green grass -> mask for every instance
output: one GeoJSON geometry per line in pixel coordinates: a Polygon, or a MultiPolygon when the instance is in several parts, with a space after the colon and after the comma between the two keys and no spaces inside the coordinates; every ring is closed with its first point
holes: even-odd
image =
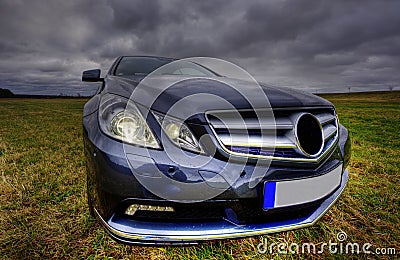
{"type": "MultiPolygon", "coordinates": [[[[114,242],[89,214],[86,204],[85,183],[85,165],[83,153],[81,122],[82,109],[86,99],[0,99],[0,259],[53,258],[78,258],[101,259],[105,258],[130,259],[241,259],[265,258],[269,259],[324,258],[332,255],[279,255],[275,249],[273,255],[257,253],[257,246],[262,239],[267,238],[270,243],[288,242],[293,243],[311,242],[316,244],[335,240],[337,231],[347,232],[349,242],[370,243],[377,247],[394,247],[400,252],[399,180],[400,158],[400,92],[395,92],[381,93],[329,95],[324,96],[336,105],[341,123],[348,127],[352,137],[353,151],[350,169],[350,180],[346,191],[334,207],[312,228],[247,239],[203,243],[197,246],[183,247],[152,247],[128,246],[114,242]]],[[[335,255],[336,258],[345,258],[346,256],[335,255]]]]}

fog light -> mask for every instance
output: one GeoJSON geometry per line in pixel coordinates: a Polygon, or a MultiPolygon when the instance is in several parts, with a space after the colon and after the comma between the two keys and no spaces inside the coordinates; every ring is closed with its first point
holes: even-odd
{"type": "Polygon", "coordinates": [[[126,209],[125,214],[130,215],[134,215],[138,210],[149,211],[168,212],[174,212],[174,211],[173,207],[165,206],[146,205],[132,204],[126,209]]]}

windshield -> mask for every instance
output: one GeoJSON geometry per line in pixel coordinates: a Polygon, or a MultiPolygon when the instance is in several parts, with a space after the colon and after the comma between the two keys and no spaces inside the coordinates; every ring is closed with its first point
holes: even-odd
{"type": "Polygon", "coordinates": [[[173,59],[162,58],[152,57],[123,57],[120,61],[115,71],[115,75],[120,76],[144,76],[152,72],[158,68],[164,65],[173,61],[173,59]]]}
{"type": "Polygon", "coordinates": [[[123,57],[119,63],[115,71],[115,75],[120,76],[145,76],[156,70],[155,75],[182,75],[200,77],[214,77],[218,75],[213,72],[202,66],[192,62],[182,61],[179,60],[175,61],[172,59],[152,57],[123,57]],[[170,62],[170,64],[158,70],[157,69],[170,62]]]}
{"type": "Polygon", "coordinates": [[[218,75],[207,68],[195,63],[182,60],[179,60],[172,63],[168,64],[168,66],[165,66],[159,70],[156,71],[156,75],[182,75],[198,77],[214,77],[218,75]]]}

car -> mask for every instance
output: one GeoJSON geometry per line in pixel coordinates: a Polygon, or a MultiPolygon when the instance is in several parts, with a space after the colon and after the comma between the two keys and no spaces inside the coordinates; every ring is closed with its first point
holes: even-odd
{"type": "Polygon", "coordinates": [[[349,177],[348,166],[351,154],[351,143],[348,130],[340,123],[334,106],[331,102],[307,92],[288,88],[270,86],[256,81],[251,77],[235,77],[237,67],[226,70],[234,73],[224,73],[225,66],[214,66],[215,59],[208,60],[192,58],[178,59],[150,56],[121,56],[116,59],[103,78],[100,69],[83,71],[82,80],[86,82],[99,82],[99,90],[85,105],[83,112],[83,134],[87,173],[87,192],[89,212],[97,218],[112,238],[122,243],[149,245],[187,245],[209,240],[231,239],[268,234],[312,226],[327,212],[344,191],[349,177]]]}

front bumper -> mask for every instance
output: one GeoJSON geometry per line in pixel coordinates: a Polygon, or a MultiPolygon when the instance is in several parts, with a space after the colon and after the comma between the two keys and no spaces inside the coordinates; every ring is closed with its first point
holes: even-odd
{"type": "Polygon", "coordinates": [[[124,243],[135,244],[149,244],[147,245],[161,244],[168,245],[195,244],[200,241],[226,239],[233,238],[241,238],[285,231],[311,226],[323,216],[335,202],[343,192],[348,181],[348,169],[343,172],[340,185],[336,190],[323,200],[321,204],[307,216],[295,219],[257,224],[246,224],[242,225],[233,223],[226,219],[220,221],[195,223],[159,222],[150,222],[140,221],[118,217],[117,215],[112,216],[109,221],[105,221],[95,208],[97,216],[109,234],[116,240],[124,243]]]}

